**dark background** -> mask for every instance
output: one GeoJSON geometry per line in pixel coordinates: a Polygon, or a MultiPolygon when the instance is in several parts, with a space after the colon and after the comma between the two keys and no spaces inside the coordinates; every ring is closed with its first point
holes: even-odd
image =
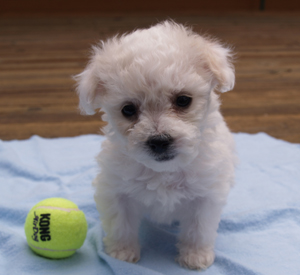
{"type": "Polygon", "coordinates": [[[208,0],[204,1],[198,0],[174,0],[170,1],[156,0],[148,0],[144,1],[132,0],[113,0],[109,1],[105,0],[80,0],[22,0],[0,0],[1,14],[57,14],[75,13],[79,14],[100,12],[104,13],[111,12],[157,12],[210,11],[256,11],[260,10],[271,11],[294,11],[300,9],[300,1],[296,0],[288,0],[284,1],[280,0],[208,0]]]}

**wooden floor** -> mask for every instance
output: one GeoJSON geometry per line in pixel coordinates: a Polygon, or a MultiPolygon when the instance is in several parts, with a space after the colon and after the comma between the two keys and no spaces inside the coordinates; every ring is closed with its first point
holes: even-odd
{"type": "MultiPolygon", "coordinates": [[[[78,100],[74,91],[74,82],[71,77],[81,71],[87,63],[91,44],[119,32],[130,31],[139,27],[146,27],[168,17],[160,15],[133,15],[129,16],[70,16],[66,17],[0,18],[0,139],[25,139],[33,135],[49,137],[72,136],[91,133],[98,133],[101,126],[100,115],[90,116],[81,116],[77,109],[78,100]]],[[[194,30],[219,37],[222,41],[234,46],[236,54],[236,85],[233,91],[221,95],[222,103],[222,111],[232,131],[254,133],[262,131],[274,136],[288,141],[300,143],[300,14],[288,14],[282,15],[259,13],[241,13],[237,14],[176,15],[170,17],[179,22],[194,25],[194,30]]]]}

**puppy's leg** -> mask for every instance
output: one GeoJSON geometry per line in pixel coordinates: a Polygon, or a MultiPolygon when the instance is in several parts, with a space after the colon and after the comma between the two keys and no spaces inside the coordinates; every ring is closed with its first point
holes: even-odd
{"type": "Polygon", "coordinates": [[[138,240],[138,233],[141,213],[140,215],[138,209],[125,195],[115,194],[111,192],[98,192],[95,196],[98,210],[100,213],[103,229],[107,233],[103,240],[105,247],[106,253],[111,256],[120,260],[135,263],[140,259],[140,250],[138,240]]]}
{"type": "Polygon", "coordinates": [[[180,265],[192,269],[205,269],[213,263],[215,257],[214,250],[214,245],[217,234],[217,230],[220,219],[223,204],[215,202],[212,199],[203,199],[194,201],[187,210],[187,214],[184,219],[181,220],[181,232],[179,236],[179,242],[178,246],[179,250],[179,255],[177,259],[180,265]]]}

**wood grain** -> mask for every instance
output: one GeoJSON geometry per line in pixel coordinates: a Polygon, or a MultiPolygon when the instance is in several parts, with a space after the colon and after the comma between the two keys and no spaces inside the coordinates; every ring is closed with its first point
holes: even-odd
{"type": "Polygon", "coordinates": [[[74,90],[74,82],[71,76],[81,72],[88,60],[90,45],[117,33],[122,33],[140,27],[147,27],[159,21],[170,17],[179,22],[192,25],[196,31],[218,37],[225,43],[232,45],[236,54],[236,85],[233,91],[221,95],[222,111],[229,126],[235,132],[243,132],[254,133],[263,131],[275,137],[300,144],[300,16],[295,14],[238,13],[223,14],[192,14],[167,16],[161,15],[87,16],[7,18],[0,18],[0,138],[5,140],[29,138],[32,134],[47,137],[72,136],[91,133],[99,133],[102,123],[99,114],[92,116],[81,116],[77,108],[78,100],[74,90]]]}
{"type": "MultiPolygon", "coordinates": [[[[212,0],[208,1],[202,0],[194,1],[196,0],[172,0],[172,2],[164,0],[146,0],[142,1],[138,0],[113,0],[109,1],[103,0],[85,0],[84,2],[80,0],[43,0],[45,1],[37,0],[0,0],[0,15],[15,14],[56,14],[70,14],[74,13],[78,14],[91,13],[100,13],[104,14],[108,12],[113,13],[119,12],[123,13],[134,12],[166,12],[201,11],[207,10],[214,11],[258,11],[260,6],[260,0],[225,0],[212,0]]],[[[283,10],[286,5],[282,5],[283,10]]]]}

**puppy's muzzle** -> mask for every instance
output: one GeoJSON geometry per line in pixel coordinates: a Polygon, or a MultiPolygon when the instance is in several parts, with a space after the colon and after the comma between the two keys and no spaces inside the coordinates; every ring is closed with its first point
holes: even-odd
{"type": "Polygon", "coordinates": [[[174,139],[169,135],[155,135],[157,136],[152,136],[147,140],[146,145],[151,154],[154,156],[155,160],[160,161],[165,161],[173,159],[175,157],[174,146],[173,147],[174,139]]]}

